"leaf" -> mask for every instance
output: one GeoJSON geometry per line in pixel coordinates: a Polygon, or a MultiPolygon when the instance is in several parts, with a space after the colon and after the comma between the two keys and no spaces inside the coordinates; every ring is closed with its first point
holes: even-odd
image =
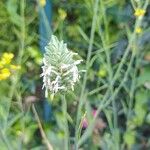
{"type": "Polygon", "coordinates": [[[7,2],[7,10],[10,16],[10,19],[15,25],[20,26],[21,26],[22,19],[17,13],[17,8],[18,10],[17,5],[17,1],[15,0],[10,0],[8,1],[7,2]]]}
{"type": "Polygon", "coordinates": [[[150,68],[148,67],[149,68],[144,68],[139,76],[137,80],[137,87],[141,86],[148,82],[150,82],[150,68]]]}
{"type": "Polygon", "coordinates": [[[126,131],[124,135],[124,140],[127,145],[128,145],[129,149],[130,149],[133,144],[135,143],[135,131],[131,130],[133,131],[130,130],[128,131],[126,131]]]}
{"type": "Polygon", "coordinates": [[[23,115],[23,113],[18,113],[20,114],[16,114],[10,121],[8,121],[6,129],[9,129],[16,121],[17,123],[17,119],[18,121],[23,115]]]}
{"type": "Polygon", "coordinates": [[[73,120],[69,114],[67,112],[66,116],[67,120],[72,124],[73,124],[73,120]]]}

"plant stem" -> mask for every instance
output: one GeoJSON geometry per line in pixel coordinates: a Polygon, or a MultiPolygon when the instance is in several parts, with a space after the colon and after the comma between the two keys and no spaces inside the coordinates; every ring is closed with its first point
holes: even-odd
{"type": "Polygon", "coordinates": [[[11,150],[12,148],[12,147],[7,139],[7,138],[3,132],[3,131],[0,130],[1,139],[3,140],[8,150],[11,150]]]}
{"type": "Polygon", "coordinates": [[[94,9],[94,13],[92,23],[92,25],[90,39],[88,51],[86,63],[86,71],[84,75],[82,87],[81,93],[80,95],[78,108],[77,113],[77,117],[76,124],[75,133],[76,147],[77,149],[78,133],[78,128],[81,116],[81,110],[85,100],[84,101],[83,97],[85,90],[87,79],[87,77],[89,69],[90,62],[92,51],[94,39],[95,32],[96,28],[96,24],[97,16],[98,8],[99,0],[95,0],[94,9]]]}
{"type": "Polygon", "coordinates": [[[38,124],[38,126],[40,130],[41,135],[44,141],[44,142],[46,145],[48,149],[49,150],[53,150],[53,148],[48,139],[46,136],[45,132],[44,131],[41,123],[37,112],[35,108],[34,104],[32,104],[32,109],[35,116],[35,118],[38,124]]]}
{"type": "MultiPolygon", "coordinates": [[[[20,27],[21,37],[19,40],[20,40],[20,43],[18,55],[17,63],[20,65],[22,61],[23,54],[24,54],[25,38],[25,17],[24,15],[25,11],[24,13],[25,5],[25,0],[21,0],[20,3],[20,15],[22,19],[20,27]]],[[[8,112],[6,114],[6,123],[7,125],[8,118],[10,111],[11,104],[12,98],[14,94],[14,92],[16,89],[19,78],[20,78],[19,73],[20,72],[16,72],[16,74],[13,80],[12,79],[12,83],[9,93],[9,101],[8,112]]]]}
{"type": "Polygon", "coordinates": [[[68,127],[67,114],[67,104],[66,100],[65,95],[63,95],[62,102],[62,108],[64,120],[64,128],[65,138],[64,136],[65,140],[64,145],[65,143],[64,147],[65,149],[63,150],[69,150],[69,131],[68,127]]]}

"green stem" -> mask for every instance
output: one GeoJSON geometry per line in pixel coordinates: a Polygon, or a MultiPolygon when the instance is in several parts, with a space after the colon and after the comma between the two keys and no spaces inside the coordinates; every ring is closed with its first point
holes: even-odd
{"type": "Polygon", "coordinates": [[[64,141],[64,150],[69,150],[69,131],[67,117],[67,104],[65,95],[63,95],[62,102],[62,108],[64,119],[64,134],[65,132],[64,141]]]}
{"type": "Polygon", "coordinates": [[[40,132],[45,144],[46,145],[48,150],[53,150],[53,148],[47,137],[45,132],[43,128],[38,114],[34,105],[33,103],[32,105],[32,109],[35,116],[36,121],[37,121],[40,132]]]}
{"type": "MultiPolygon", "coordinates": [[[[24,53],[25,37],[25,21],[24,12],[25,6],[25,2],[26,1],[22,0],[20,2],[20,8],[21,12],[20,10],[20,15],[22,19],[20,27],[21,37],[22,38],[18,40],[20,40],[19,52],[17,61],[19,65],[20,63],[21,65],[23,55],[24,53]]],[[[17,72],[13,80],[12,79],[12,83],[9,93],[9,100],[10,102],[8,108],[8,112],[6,114],[6,125],[7,123],[9,114],[11,105],[11,101],[14,94],[14,92],[16,89],[19,78],[19,72],[17,72]]]]}
{"type": "Polygon", "coordinates": [[[86,71],[84,75],[82,87],[81,93],[80,95],[78,108],[77,113],[76,127],[75,132],[76,148],[77,148],[78,134],[79,130],[78,132],[78,127],[80,122],[81,114],[81,110],[85,100],[84,101],[83,97],[85,90],[87,79],[87,77],[89,69],[90,62],[92,51],[93,46],[94,38],[96,27],[97,14],[98,10],[98,6],[99,0],[95,0],[94,11],[93,19],[92,21],[92,25],[90,39],[88,51],[86,63],[86,71]]]}
{"type": "Polygon", "coordinates": [[[4,143],[8,150],[11,150],[12,148],[12,147],[7,139],[7,138],[3,132],[3,131],[0,130],[1,139],[5,142],[4,143]]]}
{"type": "MultiPolygon", "coordinates": [[[[106,12],[105,7],[103,1],[103,0],[101,2],[101,7],[103,19],[105,30],[105,36],[102,32],[98,32],[100,33],[100,38],[101,36],[102,43],[106,57],[106,58],[108,69],[107,69],[109,77],[109,83],[111,83],[113,77],[111,76],[113,76],[113,72],[111,64],[110,56],[109,52],[109,48],[107,48],[107,45],[109,45],[109,35],[108,24],[107,20],[108,20],[106,16],[106,12]]],[[[115,137],[116,133],[116,129],[118,128],[117,125],[118,127],[117,123],[118,125],[117,121],[118,123],[117,118],[117,111],[115,99],[112,100],[113,112],[113,119],[114,129],[112,133],[115,137]]],[[[118,138],[115,138],[114,136],[115,146],[116,150],[119,149],[119,143],[118,138]]],[[[114,94],[113,93],[113,86],[114,85],[110,84],[110,95],[114,94]]]]}

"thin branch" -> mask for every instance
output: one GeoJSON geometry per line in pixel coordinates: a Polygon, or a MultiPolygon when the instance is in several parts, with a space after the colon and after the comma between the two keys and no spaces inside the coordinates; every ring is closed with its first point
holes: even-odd
{"type": "Polygon", "coordinates": [[[48,149],[49,150],[53,150],[53,148],[48,139],[44,131],[41,123],[37,112],[35,108],[34,104],[32,104],[32,109],[35,116],[35,118],[37,121],[40,131],[42,137],[48,149]]]}

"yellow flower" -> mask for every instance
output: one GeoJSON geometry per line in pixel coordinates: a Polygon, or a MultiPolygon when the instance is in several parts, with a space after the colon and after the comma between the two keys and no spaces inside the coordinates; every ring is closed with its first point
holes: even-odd
{"type": "Polygon", "coordinates": [[[0,80],[4,80],[8,78],[11,74],[9,70],[10,69],[5,68],[3,69],[1,69],[0,74],[0,80]]]}
{"type": "Polygon", "coordinates": [[[21,67],[20,65],[10,65],[10,68],[14,70],[18,70],[22,68],[21,67]]]}
{"type": "Polygon", "coordinates": [[[134,15],[137,17],[144,16],[145,12],[145,10],[143,9],[138,8],[137,10],[136,8],[134,15]]]}
{"type": "Polygon", "coordinates": [[[39,0],[40,5],[43,7],[46,5],[46,0],[39,0]]]}
{"type": "Polygon", "coordinates": [[[136,34],[137,32],[139,35],[142,31],[142,28],[138,27],[135,29],[136,34]]]}
{"type": "Polygon", "coordinates": [[[65,19],[67,15],[66,11],[62,9],[58,9],[59,16],[61,20],[64,20],[65,19]]]}
{"type": "Polygon", "coordinates": [[[10,63],[12,60],[14,56],[14,54],[12,53],[4,53],[2,56],[2,58],[0,62],[1,66],[3,65],[10,64],[10,63]]]}
{"type": "Polygon", "coordinates": [[[0,68],[3,68],[3,64],[0,60],[0,68]]]}
{"type": "Polygon", "coordinates": [[[107,71],[103,66],[98,72],[98,76],[102,78],[106,77],[107,73],[107,71]]]}

